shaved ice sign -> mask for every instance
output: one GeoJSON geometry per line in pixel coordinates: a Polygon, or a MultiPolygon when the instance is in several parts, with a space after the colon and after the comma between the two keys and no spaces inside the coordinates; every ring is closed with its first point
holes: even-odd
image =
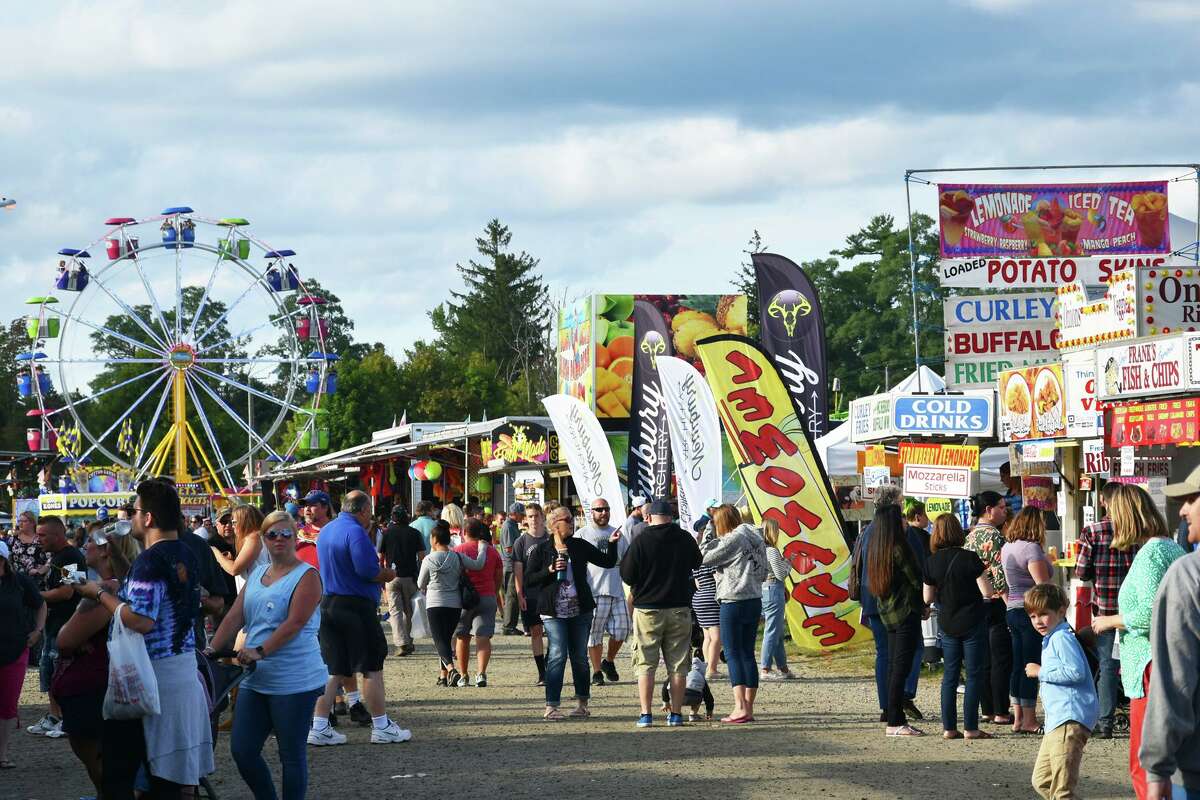
{"type": "Polygon", "coordinates": [[[1166,181],[1101,184],[942,184],[938,186],[941,251],[943,258],[1007,255],[1018,255],[1045,259],[1133,253],[1170,254],[1166,181]]]}

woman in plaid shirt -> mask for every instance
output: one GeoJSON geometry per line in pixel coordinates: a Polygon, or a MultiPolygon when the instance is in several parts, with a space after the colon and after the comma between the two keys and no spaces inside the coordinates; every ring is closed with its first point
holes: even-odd
{"type": "MultiPolygon", "coordinates": [[[[1118,614],[1118,592],[1132,564],[1138,548],[1136,544],[1126,551],[1112,548],[1114,530],[1111,521],[1107,517],[1084,528],[1080,537],[1080,549],[1077,557],[1075,575],[1078,580],[1094,582],[1092,616],[1108,616],[1118,614]]],[[[1113,644],[1116,636],[1116,630],[1108,630],[1097,635],[1097,653],[1100,665],[1099,690],[1099,719],[1095,736],[1101,739],[1111,739],[1117,698],[1119,660],[1112,657],[1113,644]]],[[[1110,481],[1101,490],[1101,506],[1105,509],[1121,484],[1110,481]]]]}
{"type": "Polygon", "coordinates": [[[991,717],[994,724],[1013,724],[1014,717],[1003,713],[1008,707],[1009,680],[1012,667],[1012,645],[1006,619],[1005,596],[1008,588],[1000,558],[1001,550],[1006,541],[1000,530],[1007,518],[1008,508],[1003,496],[993,491],[985,491],[971,497],[971,512],[977,523],[967,535],[964,547],[978,555],[985,565],[985,572],[994,590],[994,595],[984,603],[989,630],[989,657],[983,680],[984,690],[981,695],[981,706],[984,718],[991,717]]]}

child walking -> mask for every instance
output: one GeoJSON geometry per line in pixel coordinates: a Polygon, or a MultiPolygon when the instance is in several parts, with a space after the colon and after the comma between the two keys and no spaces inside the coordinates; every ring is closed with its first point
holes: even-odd
{"type": "Polygon", "coordinates": [[[1054,584],[1038,584],[1024,594],[1024,605],[1035,630],[1042,636],[1041,665],[1030,663],[1025,666],[1026,676],[1040,680],[1045,732],[1033,771],[1031,783],[1040,796],[1049,800],[1070,800],[1078,797],[1076,790],[1084,747],[1098,720],[1098,700],[1093,677],[1083,650],[1065,619],[1068,599],[1063,589],[1054,584]]]}

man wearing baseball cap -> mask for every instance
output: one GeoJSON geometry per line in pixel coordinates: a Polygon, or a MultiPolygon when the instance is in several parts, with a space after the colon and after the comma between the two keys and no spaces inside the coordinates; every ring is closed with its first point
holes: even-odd
{"type": "MultiPolygon", "coordinates": [[[[1196,625],[1200,615],[1200,554],[1194,552],[1174,561],[1166,572],[1159,586],[1153,608],[1151,630],[1151,675],[1138,758],[1147,775],[1147,798],[1172,798],[1172,776],[1176,774],[1184,789],[1174,791],[1174,797],[1200,798],[1200,683],[1200,628],[1196,625]]],[[[1200,542],[1200,467],[1196,467],[1184,480],[1164,487],[1164,495],[1182,501],[1179,517],[1187,524],[1187,541],[1194,546],[1200,542]]]]}
{"type": "Polygon", "coordinates": [[[311,490],[300,502],[303,523],[299,526],[297,536],[297,557],[314,567],[319,568],[316,544],[320,531],[332,518],[330,496],[323,490],[311,490]]]}
{"type": "Polygon", "coordinates": [[[519,502],[515,502],[508,508],[508,514],[501,528],[499,539],[503,571],[503,590],[504,596],[503,629],[504,635],[516,635],[521,633],[516,624],[520,609],[515,585],[512,559],[514,545],[522,533],[521,524],[525,515],[525,506],[519,502]]]}

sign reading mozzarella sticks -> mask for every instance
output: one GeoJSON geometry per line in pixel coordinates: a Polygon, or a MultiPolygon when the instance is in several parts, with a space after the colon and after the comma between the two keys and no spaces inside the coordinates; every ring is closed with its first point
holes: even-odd
{"type": "Polygon", "coordinates": [[[860,604],[850,600],[847,585],[852,567],[851,556],[842,534],[842,518],[832,490],[792,396],[768,354],[749,338],[733,335],[721,335],[701,340],[697,347],[723,425],[727,433],[754,520],[774,519],[780,526],[779,548],[792,570],[785,583],[790,598],[785,610],[794,642],[806,652],[826,652],[871,636],[859,623],[860,604]]]}

